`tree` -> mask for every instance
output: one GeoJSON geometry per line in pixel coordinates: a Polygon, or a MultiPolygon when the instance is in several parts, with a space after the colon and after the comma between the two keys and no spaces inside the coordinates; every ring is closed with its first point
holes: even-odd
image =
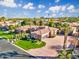
{"type": "Polygon", "coordinates": [[[0,20],[1,21],[5,21],[6,18],[5,17],[1,17],[0,20]]]}
{"type": "Polygon", "coordinates": [[[39,26],[42,26],[43,25],[43,21],[41,20],[39,20],[39,26]]]}
{"type": "Polygon", "coordinates": [[[16,29],[16,26],[12,25],[9,25],[9,28],[10,32],[11,32],[16,29]]]}
{"type": "Polygon", "coordinates": [[[59,52],[62,54],[62,59],[63,59],[63,58],[68,59],[67,57],[68,51],[67,53],[66,47],[67,37],[69,33],[71,30],[70,26],[69,25],[65,23],[65,24],[62,25],[60,29],[64,31],[64,37],[63,48],[62,52],[59,52]]]}
{"type": "Polygon", "coordinates": [[[56,26],[55,23],[51,22],[49,22],[49,26],[51,27],[55,27],[56,26]]]}
{"type": "Polygon", "coordinates": [[[0,31],[2,26],[0,23],[0,31]]]}
{"type": "Polygon", "coordinates": [[[64,42],[63,49],[67,48],[66,47],[66,43],[68,34],[70,31],[70,27],[67,25],[63,28],[64,32],[64,42]]]}
{"type": "Polygon", "coordinates": [[[21,26],[23,26],[27,24],[28,23],[24,20],[25,21],[21,22],[21,26]]]}
{"type": "Polygon", "coordinates": [[[34,25],[37,25],[37,21],[35,19],[33,22],[34,25]]]}
{"type": "Polygon", "coordinates": [[[11,36],[11,38],[14,43],[14,40],[13,40],[15,36],[15,35],[16,34],[12,33],[14,29],[15,31],[16,27],[17,26],[11,25],[9,27],[9,33],[10,33],[14,34],[11,36]]]}

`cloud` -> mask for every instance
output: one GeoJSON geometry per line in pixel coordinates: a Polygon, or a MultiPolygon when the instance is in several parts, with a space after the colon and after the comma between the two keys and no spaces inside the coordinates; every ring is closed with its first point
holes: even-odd
{"type": "Polygon", "coordinates": [[[53,12],[65,11],[66,7],[66,5],[62,6],[53,6],[49,7],[49,10],[53,12]]]}
{"type": "Polygon", "coordinates": [[[42,12],[40,11],[42,10],[37,10],[38,13],[42,12]]]}
{"type": "Polygon", "coordinates": [[[40,4],[41,5],[38,5],[39,10],[40,9],[45,8],[45,6],[40,4]]]}
{"type": "Polygon", "coordinates": [[[68,6],[67,10],[71,13],[76,12],[75,6],[73,5],[69,5],[71,6],[68,6]]]}
{"type": "Polygon", "coordinates": [[[54,17],[58,14],[52,14],[51,17],[54,17]]]}
{"type": "Polygon", "coordinates": [[[19,7],[22,7],[22,4],[18,4],[19,7]]]}
{"type": "Polygon", "coordinates": [[[65,15],[66,14],[62,12],[58,14],[60,15],[58,16],[64,17],[65,15]]]}
{"type": "Polygon", "coordinates": [[[59,5],[54,6],[50,6],[48,10],[49,11],[50,11],[54,14],[50,15],[55,17],[56,15],[61,17],[70,16],[74,15],[79,13],[78,10],[79,12],[79,8],[77,8],[73,5],[72,4],[70,5],[71,4],[67,4],[65,5],[61,5],[57,6],[59,5]]]}
{"type": "Polygon", "coordinates": [[[45,10],[45,13],[49,13],[48,9],[46,12],[45,10]]]}
{"type": "Polygon", "coordinates": [[[70,10],[75,8],[74,5],[71,5],[66,9],[70,10]]]}
{"type": "Polygon", "coordinates": [[[14,0],[1,0],[0,3],[0,5],[13,8],[13,7],[17,7],[16,2],[15,4],[14,0]]]}
{"type": "Polygon", "coordinates": [[[66,4],[68,5],[61,5],[57,6],[59,5],[49,7],[49,11],[51,11],[55,13],[60,12],[66,12],[64,11],[73,12],[77,12],[79,9],[78,8],[76,9],[74,5],[70,5],[66,4]]]}
{"type": "Polygon", "coordinates": [[[32,5],[34,4],[30,2],[22,7],[25,9],[30,9],[28,10],[34,9],[36,8],[32,5]]]}
{"type": "Polygon", "coordinates": [[[55,0],[55,3],[57,3],[61,0],[55,0]]]}

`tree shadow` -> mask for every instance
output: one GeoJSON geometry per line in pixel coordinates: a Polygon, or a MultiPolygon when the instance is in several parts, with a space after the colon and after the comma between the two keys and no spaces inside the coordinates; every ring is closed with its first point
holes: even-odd
{"type": "Polygon", "coordinates": [[[55,46],[48,47],[51,49],[55,49],[57,52],[61,52],[59,51],[63,50],[63,46],[59,45],[55,45],[55,46]]]}
{"type": "Polygon", "coordinates": [[[62,49],[62,46],[60,45],[57,45],[53,46],[49,47],[49,48],[54,49],[62,49]]]}

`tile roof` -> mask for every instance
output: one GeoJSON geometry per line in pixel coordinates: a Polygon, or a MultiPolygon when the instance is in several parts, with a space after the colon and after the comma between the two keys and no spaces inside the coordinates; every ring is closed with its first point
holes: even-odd
{"type": "Polygon", "coordinates": [[[26,26],[22,26],[18,28],[17,29],[25,31],[29,29],[31,27],[28,25],[26,26]]]}
{"type": "Polygon", "coordinates": [[[41,29],[37,31],[31,32],[34,33],[35,33],[39,35],[45,34],[50,32],[51,31],[46,28],[42,29],[41,29]]]}
{"type": "Polygon", "coordinates": [[[41,29],[37,31],[31,32],[39,35],[41,35],[51,32],[49,31],[58,30],[57,28],[47,27],[43,28],[45,29],[41,29]]]}
{"type": "Polygon", "coordinates": [[[34,29],[38,29],[36,30],[31,32],[31,33],[38,34],[39,35],[48,33],[53,30],[59,30],[56,28],[45,26],[33,26],[25,25],[27,26],[22,26],[16,29],[24,30],[22,31],[27,31],[29,29],[33,30],[34,29]]]}
{"type": "Polygon", "coordinates": [[[14,25],[19,24],[17,22],[7,21],[3,22],[0,22],[0,23],[2,26],[9,25],[7,26],[11,25],[14,25]]]}

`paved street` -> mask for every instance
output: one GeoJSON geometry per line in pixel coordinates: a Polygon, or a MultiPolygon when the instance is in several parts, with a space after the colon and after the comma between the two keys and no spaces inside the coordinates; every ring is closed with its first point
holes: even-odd
{"type": "Polygon", "coordinates": [[[25,52],[14,46],[5,40],[0,39],[0,59],[36,59],[36,58],[25,52]]]}

